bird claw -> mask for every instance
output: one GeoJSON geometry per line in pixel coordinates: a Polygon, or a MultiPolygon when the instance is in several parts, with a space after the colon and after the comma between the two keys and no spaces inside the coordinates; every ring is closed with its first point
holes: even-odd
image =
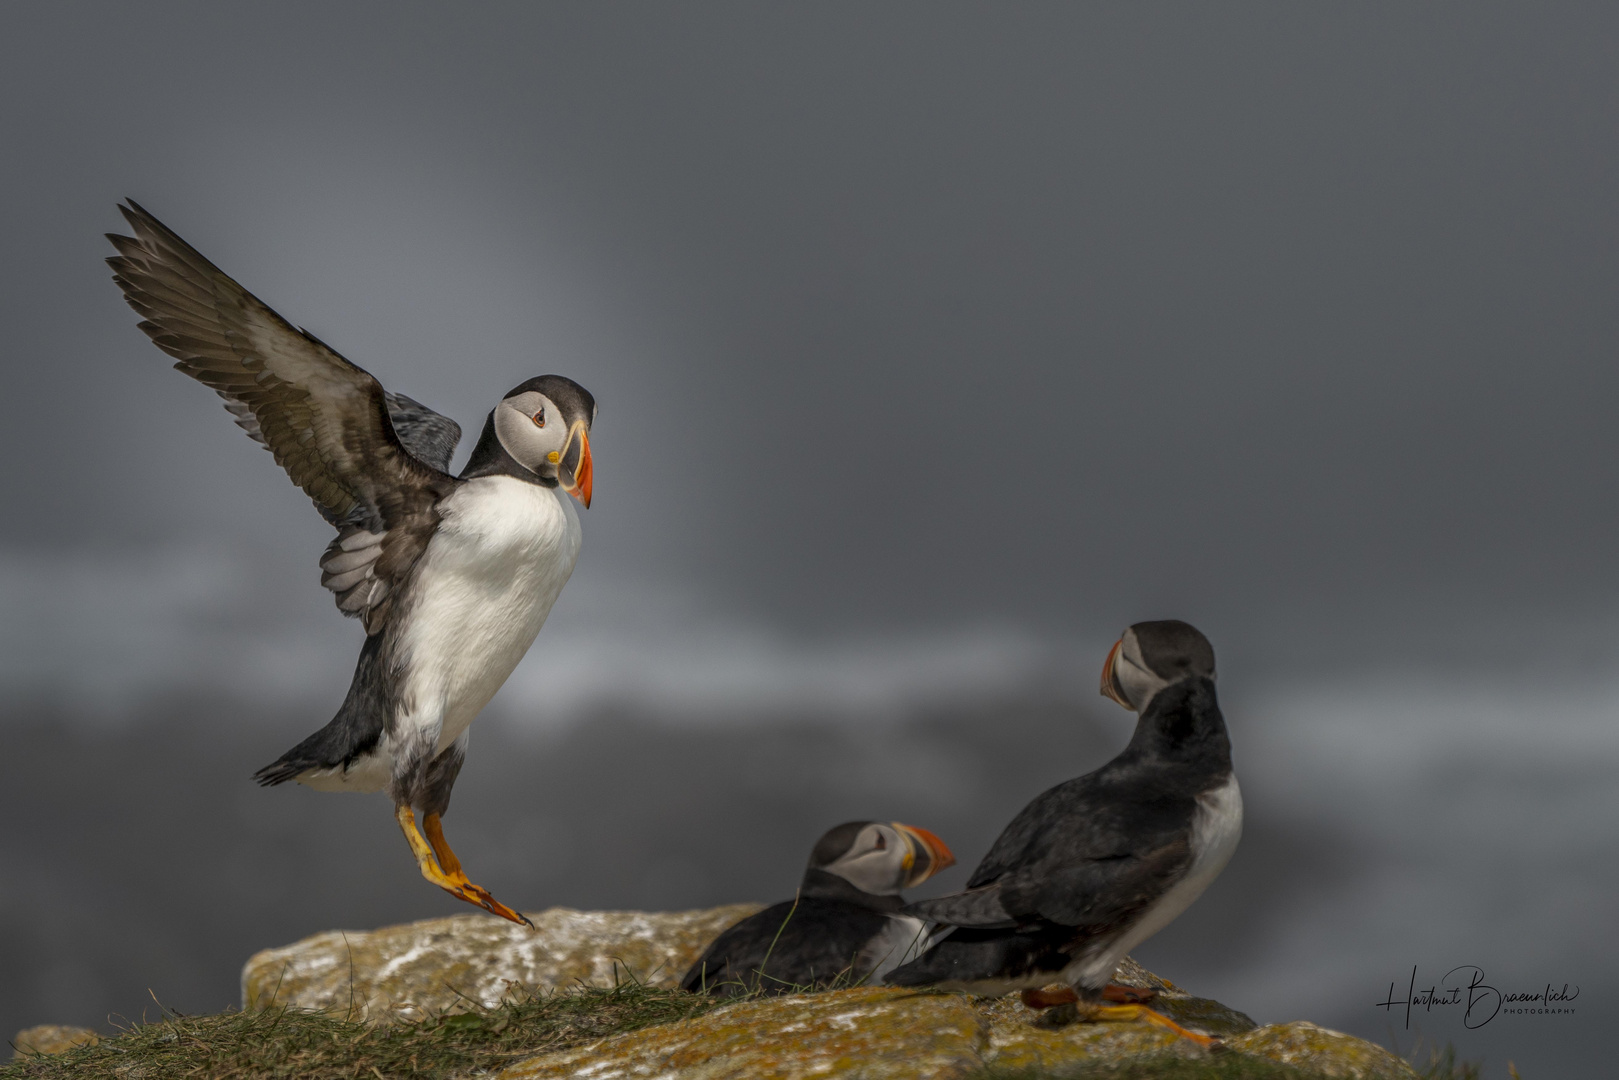
{"type": "Polygon", "coordinates": [[[462,900],[480,907],[490,913],[516,923],[526,925],[532,929],[536,929],[535,925],[525,916],[497,900],[485,889],[469,881],[464,880],[452,886],[447,886],[446,891],[462,900]]]}

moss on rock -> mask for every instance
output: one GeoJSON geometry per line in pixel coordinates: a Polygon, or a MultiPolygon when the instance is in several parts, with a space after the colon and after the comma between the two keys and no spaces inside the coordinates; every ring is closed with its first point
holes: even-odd
{"type": "Polygon", "coordinates": [[[1367,1041],[1303,1021],[1289,1023],[1269,1025],[1229,1040],[1227,1045],[1231,1050],[1264,1057],[1287,1064],[1304,1065],[1323,1076],[1339,1080],[1407,1080],[1417,1075],[1408,1063],[1385,1049],[1367,1041]]]}
{"type": "Polygon", "coordinates": [[[1134,1022],[1076,1023],[1054,1029],[1034,1025],[1036,1014],[1011,997],[979,1000],[964,995],[869,988],[747,1001],[690,1020],[616,1036],[517,1063],[500,1074],[501,1080],[548,1080],[587,1075],[593,1080],[623,1080],[654,1076],[664,1080],[805,1080],[811,1078],[885,1080],[967,1077],[1087,1077],[1171,1075],[1190,1077],[1354,1078],[1360,1080],[1415,1077],[1404,1062],[1371,1043],[1308,1025],[1282,1025],[1256,1029],[1250,1019],[1215,1002],[1170,991],[1153,1004],[1189,1027],[1229,1037],[1224,1049],[1209,1052],[1158,1027],[1134,1022]]]}

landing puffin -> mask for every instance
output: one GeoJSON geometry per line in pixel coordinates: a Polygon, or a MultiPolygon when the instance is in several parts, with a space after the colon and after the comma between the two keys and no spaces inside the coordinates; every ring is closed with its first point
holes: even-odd
{"type": "Polygon", "coordinates": [[[387,791],[423,877],[455,896],[514,922],[533,924],[467,878],[440,827],[468,745],[469,726],[528,650],[575,565],[582,533],[572,500],[590,505],[593,471],[589,437],[597,406],[588,390],[563,376],[545,375],[517,385],[489,412],[481,436],[459,477],[447,472],[462,431],[455,422],[400,394],[385,391],[376,379],[310,334],[296,329],[132,200],[120,208],[135,236],[107,235],[119,255],[107,259],[128,303],[143,318],[138,327],[185,372],[217,393],[240,428],[269,451],[338,533],[320,558],[321,580],[344,615],[360,619],[366,634],[348,694],[332,720],[254,776],[263,786],[295,781],[320,790],[387,791]]]}
{"type": "Polygon", "coordinates": [[[1106,657],[1101,693],[1140,716],[1128,747],[1100,769],[1041,793],[1013,819],[978,866],[965,891],[912,904],[905,910],[940,924],[926,953],[886,976],[895,986],[935,986],[989,996],[1021,991],[1031,1008],[1063,1004],[1081,1019],[1139,1019],[1163,1025],[1205,1046],[1215,1040],[1187,1030],[1141,1004],[1103,1005],[1104,992],[1124,955],[1186,909],[1225,867],[1241,838],[1242,800],[1231,762],[1229,737],[1216,699],[1214,651],[1205,637],[1188,623],[1173,620],[1137,623],[1127,630],[1106,657]],[[1050,983],[1065,983],[1073,992],[1040,992],[1050,983]]]}
{"type": "Polygon", "coordinates": [[[775,994],[880,978],[916,952],[925,935],[926,923],[902,912],[901,889],[914,887],[955,862],[954,856],[939,838],[927,830],[894,822],[854,821],[826,831],[814,847],[796,899],[772,905],[724,931],[689,970],[680,984],[685,991],[735,997],[756,992],[775,994]]]}

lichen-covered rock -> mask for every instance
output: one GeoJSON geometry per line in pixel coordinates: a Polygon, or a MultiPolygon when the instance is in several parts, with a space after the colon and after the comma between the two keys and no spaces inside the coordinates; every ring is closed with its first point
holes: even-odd
{"type": "Polygon", "coordinates": [[[81,1027],[62,1025],[40,1025],[19,1031],[12,1041],[14,1048],[14,1058],[61,1053],[76,1046],[99,1041],[99,1036],[93,1030],[81,1027]]]}
{"type": "MultiPolygon", "coordinates": [[[[1094,1061],[1167,1054],[1205,1055],[1207,1051],[1161,1028],[1141,1023],[1077,1023],[1058,1028],[1036,1027],[1036,1014],[1014,998],[976,999],[964,995],[877,988],[751,1000],[681,1023],[660,1026],[533,1058],[501,1073],[502,1080],[544,1080],[587,1074],[593,1080],[656,1076],[663,1080],[799,1080],[806,1077],[941,1078],[972,1075],[984,1069],[1061,1068],[1094,1061]]],[[[1160,1009],[1192,1024],[1191,1015],[1215,1019],[1211,1033],[1252,1029],[1252,1021],[1213,1002],[1182,996],[1160,998],[1160,1009]]],[[[1153,977],[1140,971],[1134,977],[1143,982],[1153,977]]]]}
{"type": "Polygon", "coordinates": [[[729,1006],[688,1021],[651,1028],[523,1061],[499,1074],[500,1080],[537,1080],[581,1076],[597,1080],[655,1076],[663,1080],[791,1080],[857,1075],[872,1080],[966,1077],[983,1068],[987,1022],[969,998],[880,988],[756,999],[729,1006]]]}
{"type": "Polygon", "coordinates": [[[514,985],[545,991],[581,984],[610,986],[624,977],[671,988],[718,933],[759,909],[759,905],[743,904],[686,912],[586,912],[557,907],[531,915],[536,930],[484,915],[461,915],[365,931],[322,933],[285,947],[264,950],[250,958],[242,973],[243,1008],[256,1009],[276,1004],[326,1011],[368,1020],[414,1020],[467,1007],[468,1001],[495,1006],[514,985]]]}
{"type": "MultiPolygon", "coordinates": [[[[989,1023],[986,1060],[1003,1069],[1057,1069],[1097,1060],[1115,1060],[1143,1055],[1168,1053],[1202,1057],[1206,1051],[1162,1028],[1142,1022],[1077,1022],[1053,1029],[1035,1024],[1039,1014],[1023,1007],[1016,996],[978,1000],[978,1007],[989,1023]]],[[[1121,984],[1153,987],[1161,991],[1150,1007],[1190,1029],[1223,1038],[1255,1029],[1253,1020],[1212,1000],[1188,995],[1127,960],[1134,972],[1121,968],[1121,984]]]]}
{"type": "Polygon", "coordinates": [[[1184,993],[1176,985],[1145,969],[1130,956],[1126,956],[1119,964],[1112,981],[1120,985],[1136,988],[1143,988],[1174,993],[1184,993]]]}
{"type": "Polygon", "coordinates": [[[1263,1057],[1314,1071],[1333,1080],[1415,1080],[1416,1074],[1409,1064],[1382,1047],[1364,1040],[1302,1021],[1269,1025],[1228,1040],[1226,1045],[1231,1050],[1263,1057]]]}
{"type": "MultiPolygon", "coordinates": [[[[1139,1022],[1078,1022],[1054,1029],[1035,1025],[1036,1015],[1015,998],[977,999],[963,995],[878,988],[861,989],[744,1001],[687,1021],[650,1028],[535,1057],[508,1067],[499,1080],[560,1080],[565,1077],[616,1080],[656,1077],[660,1080],[850,1080],[945,1080],[976,1075],[987,1068],[1017,1074],[1025,1070],[1063,1072],[1089,1065],[1176,1056],[1202,1059],[1212,1053],[1159,1027],[1139,1022]]],[[[1305,1024],[1256,1029],[1250,1019],[1211,1001],[1168,990],[1153,1007],[1191,1028],[1227,1037],[1223,1055],[1253,1055],[1286,1062],[1320,1077],[1413,1080],[1405,1063],[1372,1044],[1305,1024]]]]}
{"type": "MultiPolygon", "coordinates": [[[[651,1027],[517,1062],[500,1075],[506,1080],[657,1078],[661,1080],[797,1080],[948,1078],[972,1076],[982,1071],[1067,1070],[1132,1059],[1205,1056],[1210,1052],[1150,1023],[1112,1021],[1047,1027],[1014,996],[983,1000],[959,994],[869,987],[841,991],[740,1001],[686,1021],[651,1027]]],[[[262,1008],[273,1002],[373,1020],[413,1019],[498,1002],[514,988],[542,992],[582,983],[606,986],[626,977],[670,988],[716,935],[759,908],[756,904],[675,913],[587,912],[556,908],[534,915],[537,931],[481,915],[456,916],[363,932],[331,932],[254,955],[243,971],[243,1007],[262,1008]]],[[[1151,1006],[1184,1026],[1226,1039],[1223,1053],[1269,1058],[1333,1080],[1415,1080],[1407,1063],[1371,1043],[1301,1022],[1257,1028],[1248,1017],[1214,1001],[1192,996],[1126,958],[1114,981],[1159,992],[1151,1006]]]]}

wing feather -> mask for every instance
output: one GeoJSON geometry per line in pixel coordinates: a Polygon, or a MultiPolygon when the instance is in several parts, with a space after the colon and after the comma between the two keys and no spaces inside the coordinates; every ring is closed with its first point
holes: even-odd
{"type": "Polygon", "coordinates": [[[445,471],[459,431],[452,422],[399,395],[388,395],[374,377],[274,312],[133,201],[120,209],[136,235],[108,237],[119,254],[108,260],[130,306],[143,318],[138,327],[177,362],[175,367],[218,393],[240,427],[264,446],[328,521],[340,528],[339,542],[360,532],[380,537],[363,545],[375,553],[365,579],[347,583],[337,596],[340,609],[363,617],[368,633],[375,633],[385,621],[391,598],[424,549],[438,521],[435,505],[459,483],[445,471]],[[410,452],[394,428],[390,406],[418,410],[415,422],[435,439],[430,461],[410,452]]]}

